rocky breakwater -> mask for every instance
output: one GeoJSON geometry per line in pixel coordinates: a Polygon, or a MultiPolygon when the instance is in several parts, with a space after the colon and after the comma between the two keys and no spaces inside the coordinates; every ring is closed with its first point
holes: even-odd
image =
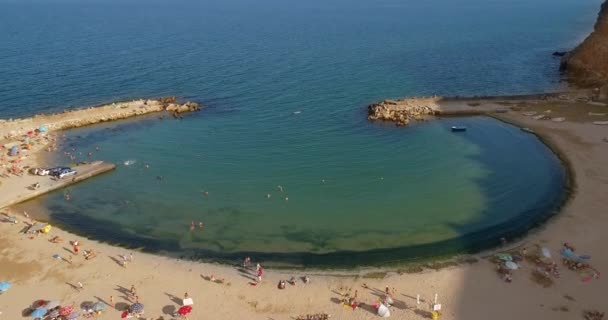
{"type": "Polygon", "coordinates": [[[374,104],[368,106],[368,120],[381,120],[394,122],[399,126],[403,126],[407,125],[412,121],[421,121],[436,114],[438,109],[437,101],[440,99],[436,97],[430,98],[410,98],[398,100],[387,100],[374,104]]]}
{"type": "Polygon", "coordinates": [[[570,52],[564,55],[562,59],[560,69],[566,73],[569,81],[579,86],[586,87],[593,87],[598,88],[603,87],[602,90],[606,92],[606,97],[608,100],[608,0],[605,0],[601,7],[593,32],[578,46],[570,52]]]}
{"type": "Polygon", "coordinates": [[[175,98],[164,98],[156,100],[143,99],[126,102],[113,103],[109,105],[88,108],[82,110],[70,111],[58,115],[63,115],[62,120],[49,123],[48,130],[59,130],[86,126],[98,123],[130,118],[156,112],[166,111],[174,114],[199,110],[201,105],[191,102],[187,102],[183,104],[179,104],[175,102],[175,98]],[[83,110],[85,113],[81,114],[83,110]]]}
{"type": "Polygon", "coordinates": [[[177,103],[177,97],[165,97],[158,100],[163,106],[165,111],[172,113],[180,113],[197,111],[201,109],[201,105],[195,102],[188,101],[182,104],[177,103]]]}
{"type": "Polygon", "coordinates": [[[120,102],[104,105],[74,110],[69,110],[62,113],[37,115],[31,118],[0,120],[0,138],[9,138],[22,135],[28,132],[42,129],[49,131],[55,131],[86,126],[104,122],[119,120],[164,111],[171,113],[175,116],[180,113],[196,111],[202,108],[200,104],[193,102],[178,103],[175,97],[168,97],[155,100],[149,99],[142,99],[124,102],[120,102]]]}

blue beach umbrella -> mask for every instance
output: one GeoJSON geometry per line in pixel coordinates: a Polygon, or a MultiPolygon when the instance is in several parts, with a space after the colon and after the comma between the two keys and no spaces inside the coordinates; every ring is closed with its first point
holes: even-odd
{"type": "Polygon", "coordinates": [[[11,288],[11,283],[7,281],[3,282],[0,282],[0,292],[4,292],[11,288]]]}
{"type": "Polygon", "coordinates": [[[93,305],[92,309],[97,312],[97,311],[101,311],[105,310],[106,306],[106,304],[101,302],[98,302],[93,305]]]}
{"type": "Polygon", "coordinates": [[[135,303],[130,307],[130,311],[133,313],[141,313],[144,309],[144,305],[140,303],[135,303]]]}
{"type": "Polygon", "coordinates": [[[31,317],[37,319],[35,318],[40,318],[44,317],[44,316],[48,311],[47,309],[43,308],[37,308],[32,312],[31,317]]]}

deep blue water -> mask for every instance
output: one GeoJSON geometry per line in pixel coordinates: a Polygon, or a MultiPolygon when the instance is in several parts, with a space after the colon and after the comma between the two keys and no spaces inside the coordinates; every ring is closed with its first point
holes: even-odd
{"type": "Polygon", "coordinates": [[[553,51],[571,48],[591,30],[600,1],[484,1],[472,0],[442,1],[236,1],[71,2],[61,1],[24,3],[0,2],[0,117],[8,118],[133,98],[174,95],[204,103],[207,109],[180,121],[143,120],[69,132],[64,147],[85,153],[100,145],[93,158],[115,161],[137,160],[136,165],[119,167],[118,171],[67,190],[73,195],[71,203],[63,202],[62,191],[44,198],[51,208],[51,218],[61,225],[106,240],[168,251],[193,250],[206,255],[234,258],[251,251],[270,259],[308,264],[335,263],[344,252],[361,263],[409,259],[435,252],[445,254],[478,249],[495,242],[499,234],[518,234],[552,214],[563,198],[564,173],[556,157],[535,138],[510,126],[485,118],[447,120],[405,128],[366,122],[365,105],[380,99],[413,95],[470,95],[545,92],[562,88],[553,51]],[[464,135],[454,135],[446,128],[455,123],[465,123],[472,129],[464,135]],[[191,220],[205,220],[205,230],[196,234],[186,231],[191,220]],[[277,190],[277,185],[286,186],[289,199],[277,190]],[[159,174],[165,178],[161,184],[153,178],[159,174]],[[509,157],[518,152],[529,156],[509,157]]]}

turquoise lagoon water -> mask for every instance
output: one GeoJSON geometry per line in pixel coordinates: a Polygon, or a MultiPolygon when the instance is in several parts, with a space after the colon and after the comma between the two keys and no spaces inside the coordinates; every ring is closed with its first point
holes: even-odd
{"type": "MultiPolygon", "coordinates": [[[[600,1],[395,1],[309,1],[302,3],[239,0],[235,1],[120,2],[106,1],[82,3],[63,1],[0,4],[0,115],[4,118],[139,97],[175,95],[204,103],[207,108],[180,121],[153,117],[67,132],[63,148],[84,154],[79,159],[106,159],[119,164],[117,171],[45,197],[54,223],[95,238],[149,250],[191,254],[206,259],[232,260],[247,254],[269,261],[308,265],[376,264],[479,250],[498,243],[500,236],[517,236],[552,215],[563,199],[564,171],[557,158],[536,138],[508,125],[486,118],[448,119],[401,128],[366,121],[366,104],[385,98],[436,93],[446,95],[503,94],[557,90],[562,87],[551,52],[571,48],[591,29],[600,1]],[[452,134],[448,128],[456,123],[471,128],[464,134],[452,134]],[[204,221],[204,230],[188,231],[191,221],[204,221]],[[71,201],[64,201],[63,193],[71,194],[71,201]]],[[[56,162],[68,163],[60,154],[56,162]]]]}

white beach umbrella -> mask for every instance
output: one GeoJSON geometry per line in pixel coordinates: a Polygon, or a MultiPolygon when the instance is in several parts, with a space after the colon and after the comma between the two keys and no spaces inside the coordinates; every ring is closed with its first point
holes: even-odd
{"type": "Polygon", "coordinates": [[[390,312],[389,308],[384,305],[385,304],[380,304],[380,305],[377,312],[378,315],[384,318],[386,318],[390,317],[390,312]]]}
{"type": "Polygon", "coordinates": [[[508,269],[514,270],[517,270],[519,267],[515,262],[511,261],[507,261],[506,260],[505,265],[508,269]]]}

